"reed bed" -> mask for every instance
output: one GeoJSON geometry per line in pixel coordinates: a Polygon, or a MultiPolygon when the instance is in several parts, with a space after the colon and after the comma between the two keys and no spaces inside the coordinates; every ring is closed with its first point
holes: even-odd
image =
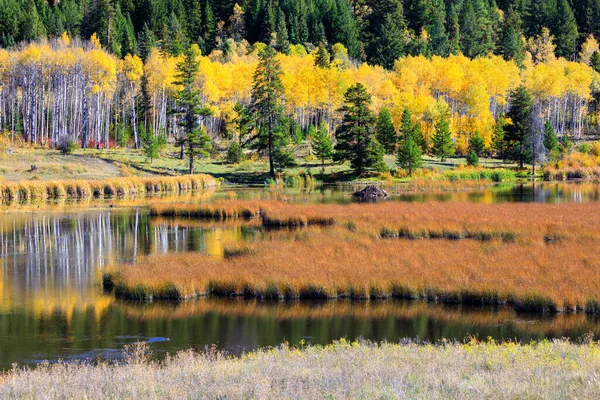
{"type": "Polygon", "coordinates": [[[351,399],[357,398],[466,399],[515,399],[519,398],[554,399],[572,398],[591,399],[600,397],[600,346],[595,342],[576,344],[563,340],[534,342],[530,344],[479,342],[473,340],[467,343],[445,342],[426,345],[410,341],[397,344],[339,341],[327,346],[296,348],[283,345],[273,349],[261,350],[232,359],[216,351],[197,353],[186,351],[169,357],[163,362],[153,361],[149,345],[137,345],[126,348],[124,363],[75,364],[71,363],[45,364],[34,369],[16,368],[0,377],[0,397],[7,399],[34,398],[54,399],[73,398],[99,399],[104,398],[132,399],[195,398],[217,398],[300,399],[330,398],[351,399]]]}
{"type": "Polygon", "coordinates": [[[333,225],[334,220],[321,212],[317,213],[305,212],[311,210],[302,206],[289,205],[285,202],[269,201],[229,201],[225,200],[209,204],[151,204],[150,209],[150,215],[157,217],[180,217],[221,220],[245,218],[250,219],[261,216],[263,226],[270,227],[300,227],[314,225],[324,226],[333,225]]]}
{"type": "Polygon", "coordinates": [[[232,219],[249,216],[262,216],[263,225],[269,227],[292,227],[316,225],[323,226],[338,225],[359,233],[386,238],[433,239],[473,239],[481,241],[502,240],[506,242],[524,241],[539,241],[547,243],[555,243],[566,238],[600,238],[600,205],[595,203],[581,204],[537,204],[533,203],[479,204],[464,202],[439,202],[417,203],[386,202],[382,203],[338,205],[334,204],[298,204],[274,201],[247,201],[228,200],[210,204],[155,204],[150,208],[153,216],[183,216],[210,219],[232,219]]]}
{"type": "Polygon", "coordinates": [[[205,189],[216,186],[217,182],[213,177],[203,174],[171,177],[152,177],[148,178],[134,177],[113,178],[104,180],[65,180],[44,182],[40,181],[28,181],[4,183],[0,185],[0,203],[15,203],[33,201],[42,201],[66,198],[71,199],[79,199],[109,197],[126,197],[149,193],[174,193],[205,189]]]}
{"type": "Polygon", "coordinates": [[[150,216],[208,219],[222,220],[243,218],[250,219],[259,216],[261,211],[261,202],[255,201],[247,201],[243,202],[231,201],[223,201],[210,204],[176,204],[152,204],[150,207],[150,216]]]}
{"type": "Polygon", "coordinates": [[[103,277],[107,288],[113,288],[117,297],[141,299],[163,298],[178,299],[208,295],[268,298],[339,298],[368,299],[392,297],[469,304],[507,304],[520,311],[552,312],[577,311],[600,312],[600,260],[596,256],[600,250],[600,242],[595,239],[565,239],[550,245],[543,242],[462,241],[382,240],[337,227],[327,229],[313,228],[297,233],[294,239],[259,243],[236,255],[219,260],[194,253],[149,257],[136,264],[109,268],[103,277]]]}

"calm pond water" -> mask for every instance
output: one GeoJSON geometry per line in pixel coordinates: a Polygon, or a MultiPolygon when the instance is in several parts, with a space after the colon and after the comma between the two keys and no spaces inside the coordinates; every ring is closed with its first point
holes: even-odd
{"type": "MultiPolygon", "coordinates": [[[[518,314],[507,308],[452,307],[418,302],[384,301],[270,302],[233,299],[205,299],[183,303],[137,303],[118,301],[101,290],[100,275],[108,264],[131,262],[142,255],[194,251],[221,257],[224,243],[267,240],[289,233],[278,231],[263,231],[261,227],[245,224],[151,218],[142,202],[124,202],[115,209],[102,203],[48,206],[41,211],[14,206],[0,210],[0,369],[10,368],[13,363],[34,364],[47,359],[91,360],[96,358],[119,359],[125,344],[146,340],[158,354],[190,348],[202,349],[213,344],[235,354],[265,346],[274,346],[283,342],[325,344],[340,338],[398,341],[405,337],[433,341],[443,338],[462,340],[471,335],[483,338],[527,340],[549,337],[580,337],[588,331],[600,336],[600,323],[595,317],[583,315],[566,315],[552,316],[518,314]]],[[[557,202],[599,201],[600,187],[594,184],[529,184],[490,187],[481,191],[429,193],[392,193],[392,200],[404,201],[557,202]]],[[[210,201],[222,198],[282,198],[299,202],[350,202],[349,189],[327,188],[310,192],[294,190],[272,191],[257,189],[226,189],[184,197],[185,201],[210,201]]]]}

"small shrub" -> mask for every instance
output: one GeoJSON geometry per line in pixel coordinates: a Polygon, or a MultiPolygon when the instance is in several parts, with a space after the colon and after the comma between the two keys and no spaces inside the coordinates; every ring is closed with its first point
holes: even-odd
{"type": "Polygon", "coordinates": [[[60,142],[58,148],[62,154],[71,154],[75,151],[77,147],[77,143],[74,140],[66,138],[62,138],[60,142]]]}
{"type": "Polygon", "coordinates": [[[586,154],[590,154],[591,152],[591,148],[590,144],[586,143],[581,143],[578,147],[578,151],[581,153],[586,154]]]}
{"type": "Polygon", "coordinates": [[[467,165],[476,167],[477,166],[479,165],[479,158],[475,151],[473,150],[471,150],[467,156],[466,159],[467,165]]]}
{"type": "Polygon", "coordinates": [[[246,159],[245,154],[241,145],[237,142],[233,142],[232,144],[227,151],[226,160],[228,164],[237,164],[245,160],[246,159]]]}

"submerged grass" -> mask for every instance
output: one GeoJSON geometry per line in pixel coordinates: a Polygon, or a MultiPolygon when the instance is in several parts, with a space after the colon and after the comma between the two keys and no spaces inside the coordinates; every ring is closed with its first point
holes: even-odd
{"type": "Polygon", "coordinates": [[[65,198],[76,199],[107,197],[125,197],[148,193],[170,193],[185,192],[193,190],[199,190],[216,186],[218,182],[210,175],[199,174],[171,177],[157,177],[145,178],[135,177],[113,178],[102,180],[70,180],[48,181],[33,181],[11,182],[0,184],[0,203],[16,203],[37,200],[49,200],[65,198]]]}
{"type": "Polygon", "coordinates": [[[126,349],[124,363],[116,364],[101,363],[97,365],[60,363],[52,365],[46,364],[33,369],[14,369],[0,377],[0,398],[117,398],[124,399],[201,398],[278,398],[301,399],[328,398],[411,398],[420,399],[443,398],[489,398],[504,399],[527,398],[551,399],[566,398],[598,398],[600,394],[600,345],[595,342],[576,344],[563,340],[534,342],[527,344],[470,341],[464,344],[453,342],[424,344],[408,341],[398,344],[350,343],[343,340],[327,346],[315,346],[296,348],[283,345],[273,349],[260,350],[237,358],[227,357],[213,349],[202,353],[187,351],[169,357],[163,362],[152,361],[149,345],[135,345],[126,349]]]}

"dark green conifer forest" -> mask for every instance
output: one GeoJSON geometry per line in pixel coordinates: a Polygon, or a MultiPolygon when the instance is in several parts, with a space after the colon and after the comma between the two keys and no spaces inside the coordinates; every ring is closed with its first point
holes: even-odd
{"type": "Polygon", "coordinates": [[[54,37],[66,32],[72,37],[90,38],[95,32],[104,47],[116,55],[137,54],[142,56],[149,40],[155,41],[168,53],[180,54],[187,44],[197,44],[205,55],[218,48],[226,52],[229,39],[272,44],[278,51],[287,52],[292,44],[310,46],[342,44],[347,48],[352,59],[391,68],[396,59],[405,55],[446,56],[460,52],[471,58],[492,53],[521,62],[524,54],[522,37],[532,38],[540,35],[545,26],[555,38],[556,56],[574,60],[586,37],[600,33],[600,0],[237,0],[200,0],[0,0],[0,47],[11,47],[22,41],[34,40],[42,36],[54,37]]]}

